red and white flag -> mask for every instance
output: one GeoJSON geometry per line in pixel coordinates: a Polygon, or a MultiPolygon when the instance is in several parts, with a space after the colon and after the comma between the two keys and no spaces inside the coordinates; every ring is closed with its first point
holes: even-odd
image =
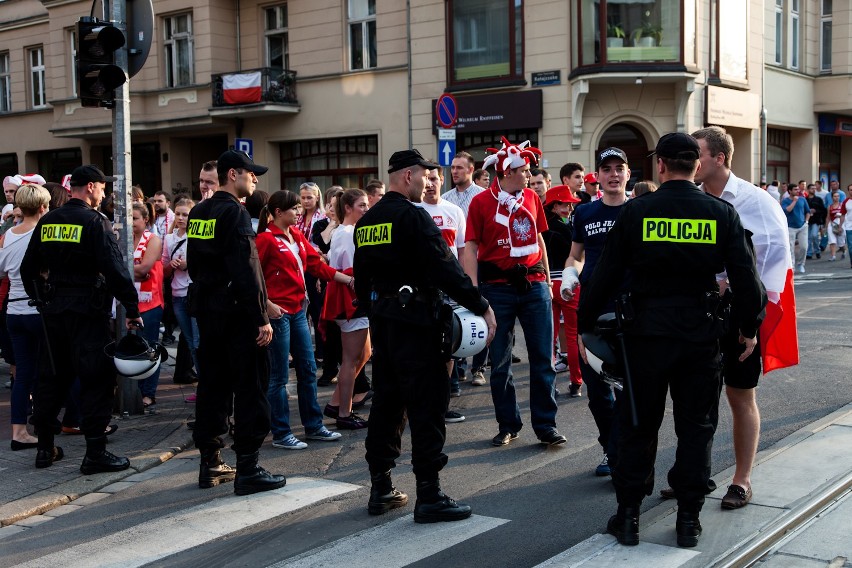
{"type": "Polygon", "coordinates": [[[760,344],[763,363],[763,374],[778,369],[793,366],[799,364],[799,352],[797,330],[796,305],[793,284],[793,271],[790,267],[787,271],[785,287],[778,301],[768,301],[766,307],[766,316],[760,328],[760,344]]]}
{"type": "Polygon", "coordinates": [[[223,87],[224,101],[230,105],[253,103],[260,102],[262,93],[261,86],[261,71],[223,75],[223,87]]]}

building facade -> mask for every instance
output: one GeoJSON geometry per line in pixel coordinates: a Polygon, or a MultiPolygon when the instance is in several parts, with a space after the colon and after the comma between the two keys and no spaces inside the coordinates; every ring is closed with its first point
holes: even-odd
{"type": "MultiPolygon", "coordinates": [[[[456,148],[469,150],[479,162],[503,133],[514,141],[529,139],[544,151],[544,164],[556,178],[561,165],[572,160],[591,167],[596,149],[617,144],[629,154],[634,181],[655,176],[648,155],[663,132],[693,130],[708,124],[725,125],[736,141],[733,171],[748,179],[839,179],[845,185],[852,181],[852,6],[828,0],[299,0],[263,2],[258,0],[154,0],[154,39],[146,65],[130,82],[133,181],[147,192],[193,188],[200,165],[242,139],[250,141],[256,162],[272,166],[259,185],[265,190],[294,189],[304,180],[355,187],[374,177],[383,178],[388,155],[399,148],[416,147],[426,155],[439,157],[435,103],[441,93],[452,93],[459,105],[456,148]]],[[[56,181],[78,164],[92,162],[111,170],[112,111],[82,107],[75,93],[75,21],[89,14],[90,3],[79,0],[3,0],[0,9],[0,174],[37,171],[56,181]]]]}

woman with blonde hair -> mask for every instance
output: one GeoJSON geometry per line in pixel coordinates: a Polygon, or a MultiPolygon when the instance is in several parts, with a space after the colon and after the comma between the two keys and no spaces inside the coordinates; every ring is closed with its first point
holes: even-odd
{"type": "Polygon", "coordinates": [[[43,356],[44,334],[40,315],[36,308],[29,305],[20,272],[21,263],[38,221],[47,210],[51,200],[50,192],[39,184],[24,184],[16,191],[15,206],[20,209],[23,219],[21,223],[9,229],[0,239],[0,277],[9,277],[10,285],[7,313],[7,325],[17,367],[11,398],[11,417],[12,429],[11,450],[15,451],[30,448],[36,448],[38,440],[27,431],[27,419],[29,400],[33,392],[38,372],[39,361],[43,356]]]}

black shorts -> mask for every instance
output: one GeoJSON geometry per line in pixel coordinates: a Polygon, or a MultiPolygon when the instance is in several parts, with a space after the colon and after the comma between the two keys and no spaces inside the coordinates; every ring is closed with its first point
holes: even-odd
{"type": "Polygon", "coordinates": [[[752,389],[756,387],[762,370],[760,344],[760,333],[757,334],[757,343],[751,355],[744,362],[739,362],[738,358],[743,353],[745,346],[739,343],[739,331],[735,329],[726,334],[720,341],[722,357],[722,377],[726,386],[742,389],[752,389]]]}

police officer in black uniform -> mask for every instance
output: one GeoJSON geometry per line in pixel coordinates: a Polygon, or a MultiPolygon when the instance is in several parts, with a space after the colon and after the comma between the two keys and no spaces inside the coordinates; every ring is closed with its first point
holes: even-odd
{"type": "Polygon", "coordinates": [[[448,248],[433,220],[425,211],[411,203],[420,201],[427,182],[427,170],[441,167],[424,159],[416,149],[394,152],[389,162],[390,183],[385,197],[366,213],[356,226],[354,267],[355,287],[360,311],[369,308],[371,338],[373,346],[373,399],[366,441],[366,459],[369,465],[372,485],[368,507],[369,514],[380,514],[407,504],[408,497],[393,487],[390,472],[400,454],[401,436],[408,416],[412,439],[412,464],[417,483],[417,499],[414,515],[415,522],[455,521],[470,517],[471,507],[456,502],[441,491],[438,474],[448,460],[442,451],[445,440],[445,418],[449,397],[447,363],[451,354],[441,347],[446,325],[453,313],[443,302],[443,292],[474,313],[486,317],[489,343],[496,328],[494,313],[467,276],[448,248]]]}
{"type": "Polygon", "coordinates": [[[268,345],[273,337],[266,310],[266,288],[258,258],[250,216],[239,200],[254,193],[258,176],[267,172],[268,168],[256,164],[243,152],[228,150],[220,156],[217,163],[219,189],[212,197],[201,202],[191,210],[187,229],[188,269],[192,282],[189,292],[190,312],[197,320],[200,336],[198,353],[202,379],[197,388],[196,415],[193,438],[201,453],[199,487],[207,488],[235,479],[234,493],[243,495],[280,488],[286,484],[285,476],[271,474],[258,464],[259,449],[270,428],[270,410],[266,396],[269,377],[268,345]],[[227,419],[232,398],[234,402],[234,442],[232,447],[237,457],[236,471],[222,461],[219,450],[225,445],[220,436],[228,432],[227,419]]]}
{"type": "Polygon", "coordinates": [[[111,340],[110,320],[113,296],[123,305],[127,313],[126,326],[143,325],[139,315],[137,293],[108,219],[98,211],[107,181],[114,181],[95,166],[86,165],[74,169],[70,178],[71,198],[65,205],[44,215],[36,226],[21,267],[21,276],[28,296],[36,302],[44,322],[55,374],[48,370],[48,362],[44,360],[36,391],[36,404],[31,422],[38,430],[37,468],[45,468],[63,457],[62,448],[54,446],[54,437],[62,428],[57,416],[76,377],[81,381],[82,430],[88,447],[80,469],[85,474],[123,470],[129,468],[129,460],[106,451],[106,428],[110,421],[117,373],[112,361],[104,352],[104,348],[111,340]]]}
{"type": "Polygon", "coordinates": [[[662,137],[655,150],[660,190],[625,204],[611,232],[591,280],[580,299],[578,328],[581,333],[593,331],[596,316],[627,279],[630,298],[621,300],[627,354],[637,413],[637,426],[631,420],[630,404],[621,404],[619,458],[612,475],[618,502],[618,513],[610,518],[607,528],[624,545],[638,544],[638,520],[641,501],[653,491],[658,430],[664,415],[667,389],[671,389],[678,444],[675,464],[667,476],[678,500],[677,541],[680,546],[696,546],[701,532],[699,513],[708,490],[711,448],[721,389],[719,339],[722,334],[723,306],[714,275],[727,269],[734,295],[734,320],[745,348],[741,361],[752,353],[766,300],[744,229],[732,205],[702,192],[692,181],[698,167],[699,145],[690,135],[673,132],[662,137]]]}

